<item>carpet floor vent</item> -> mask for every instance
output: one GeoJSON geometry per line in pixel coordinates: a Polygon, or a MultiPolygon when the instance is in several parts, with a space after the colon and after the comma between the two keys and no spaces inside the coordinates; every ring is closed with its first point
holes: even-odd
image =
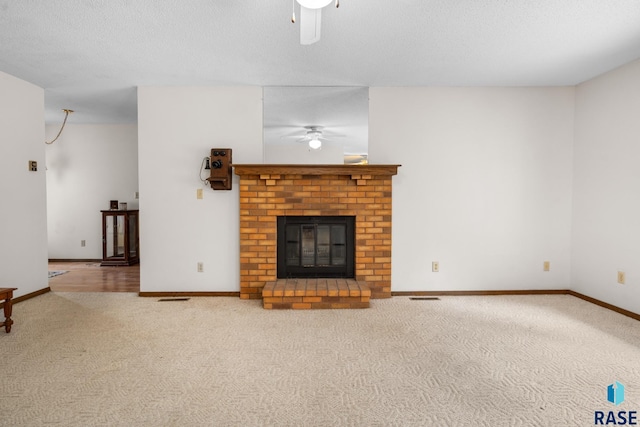
{"type": "Polygon", "coordinates": [[[437,297],[410,297],[410,301],[411,300],[428,301],[439,300],[441,299],[437,297]]]}
{"type": "Polygon", "coordinates": [[[187,301],[191,299],[189,298],[161,298],[163,299],[159,299],[158,302],[162,302],[177,301],[187,301]]]}

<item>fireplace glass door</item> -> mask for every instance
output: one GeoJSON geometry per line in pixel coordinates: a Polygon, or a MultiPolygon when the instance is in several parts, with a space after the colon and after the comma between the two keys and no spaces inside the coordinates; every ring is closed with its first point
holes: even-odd
{"type": "Polygon", "coordinates": [[[301,277],[353,277],[354,239],[354,217],[278,217],[278,278],[301,277]]]}

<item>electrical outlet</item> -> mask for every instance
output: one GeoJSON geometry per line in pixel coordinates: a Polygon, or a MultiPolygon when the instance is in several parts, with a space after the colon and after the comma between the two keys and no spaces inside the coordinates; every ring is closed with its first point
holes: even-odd
{"type": "Polygon", "coordinates": [[[432,264],[432,272],[439,272],[439,262],[437,261],[433,261],[432,264]]]}
{"type": "Polygon", "coordinates": [[[28,170],[31,171],[37,171],[37,161],[31,161],[31,159],[28,163],[28,170]]]}
{"type": "Polygon", "coordinates": [[[550,262],[548,261],[544,261],[543,266],[543,270],[548,272],[549,270],[550,272],[550,262]]]}
{"type": "Polygon", "coordinates": [[[137,191],[135,192],[134,193],[134,199],[139,199],[139,192],[137,191]]]}
{"type": "Polygon", "coordinates": [[[625,272],[621,271],[618,271],[617,274],[617,282],[620,284],[625,284],[626,279],[626,275],[625,272]]]}
{"type": "Polygon", "coordinates": [[[197,265],[197,271],[199,272],[203,272],[203,262],[198,262],[197,265]]]}
{"type": "Polygon", "coordinates": [[[203,189],[199,188],[198,190],[197,188],[197,199],[203,199],[203,189]]]}
{"type": "Polygon", "coordinates": [[[85,247],[86,245],[86,240],[81,240],[81,247],[85,247]]]}

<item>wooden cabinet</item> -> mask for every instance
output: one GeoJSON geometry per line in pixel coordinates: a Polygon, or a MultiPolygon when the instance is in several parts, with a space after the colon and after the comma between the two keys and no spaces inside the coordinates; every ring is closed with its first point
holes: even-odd
{"type": "Polygon", "coordinates": [[[138,210],[102,210],[102,224],[103,258],[100,266],[121,266],[131,265],[139,263],[139,225],[138,210]]]}

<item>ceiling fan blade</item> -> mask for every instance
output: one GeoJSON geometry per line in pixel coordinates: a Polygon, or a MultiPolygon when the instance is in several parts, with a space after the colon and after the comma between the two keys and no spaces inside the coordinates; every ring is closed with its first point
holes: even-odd
{"type": "Polygon", "coordinates": [[[315,43],[320,40],[321,18],[321,9],[309,9],[302,6],[300,8],[300,43],[303,45],[309,45],[315,43]]]}

